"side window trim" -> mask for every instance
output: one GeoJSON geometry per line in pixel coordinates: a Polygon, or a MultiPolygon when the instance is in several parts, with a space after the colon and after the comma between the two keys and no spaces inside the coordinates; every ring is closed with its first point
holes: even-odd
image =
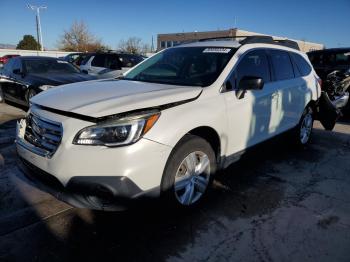
{"type": "Polygon", "coordinates": [[[300,72],[301,71],[297,68],[294,67],[298,65],[293,61],[291,53],[287,51],[288,56],[291,64],[292,66],[294,78],[293,79],[297,78],[296,70],[299,70],[299,74],[300,72]]]}

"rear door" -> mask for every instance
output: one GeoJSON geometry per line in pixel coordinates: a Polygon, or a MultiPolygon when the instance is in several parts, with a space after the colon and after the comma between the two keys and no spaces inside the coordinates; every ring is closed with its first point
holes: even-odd
{"type": "Polygon", "coordinates": [[[17,58],[14,58],[13,61],[13,70],[17,70],[16,71],[21,73],[17,74],[12,73],[12,77],[14,81],[14,97],[20,101],[26,101],[27,90],[27,86],[25,82],[26,76],[26,74],[24,74],[23,67],[21,59],[17,58]]]}
{"type": "Polygon", "coordinates": [[[269,127],[270,132],[275,132],[280,133],[289,129],[297,125],[300,119],[302,113],[305,107],[306,100],[307,84],[305,80],[301,77],[296,77],[289,52],[281,50],[275,50],[271,49],[268,52],[273,70],[273,79],[272,88],[274,91],[272,102],[271,119],[269,127]]]}

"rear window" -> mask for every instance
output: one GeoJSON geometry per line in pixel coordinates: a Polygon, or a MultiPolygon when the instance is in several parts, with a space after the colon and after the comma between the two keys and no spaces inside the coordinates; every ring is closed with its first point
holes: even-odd
{"type": "Polygon", "coordinates": [[[296,70],[298,71],[301,76],[305,76],[309,74],[310,73],[312,69],[308,62],[300,55],[292,52],[290,54],[293,61],[296,66],[296,70]]]}
{"type": "Polygon", "coordinates": [[[288,52],[284,51],[274,50],[269,52],[270,54],[273,67],[274,71],[275,79],[277,81],[290,79],[294,78],[294,73],[293,68],[288,52]]]}
{"type": "Polygon", "coordinates": [[[342,52],[340,53],[336,53],[335,58],[337,66],[338,65],[350,65],[350,52],[342,52]]]}

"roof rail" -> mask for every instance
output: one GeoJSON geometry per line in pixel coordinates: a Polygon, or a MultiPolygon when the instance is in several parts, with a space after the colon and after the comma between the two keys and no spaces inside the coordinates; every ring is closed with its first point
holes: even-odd
{"type": "Polygon", "coordinates": [[[212,40],[216,41],[215,40],[219,41],[220,40],[235,40],[241,38],[243,39],[238,41],[238,42],[243,45],[247,44],[258,43],[262,43],[279,45],[284,46],[298,50],[300,50],[299,46],[297,42],[286,38],[275,38],[271,36],[261,35],[248,35],[244,36],[220,37],[200,39],[199,42],[209,41],[212,40]]]}

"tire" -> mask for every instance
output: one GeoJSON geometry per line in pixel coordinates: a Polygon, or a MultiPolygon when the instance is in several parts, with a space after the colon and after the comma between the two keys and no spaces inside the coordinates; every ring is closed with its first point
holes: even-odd
{"type": "Polygon", "coordinates": [[[213,149],[207,141],[200,137],[192,135],[186,135],[178,144],[174,149],[167,162],[163,175],[161,186],[161,197],[165,202],[178,207],[189,207],[195,205],[202,200],[209,187],[217,167],[215,154],[213,149]]]}
{"type": "Polygon", "coordinates": [[[314,113],[312,107],[308,106],[304,111],[298,125],[297,126],[294,130],[293,134],[293,138],[297,146],[304,146],[310,143],[312,135],[314,118],[314,113]]]}
{"type": "Polygon", "coordinates": [[[26,98],[27,102],[27,106],[29,107],[30,99],[36,95],[38,93],[33,89],[28,89],[26,97],[27,99],[26,98]]]}

